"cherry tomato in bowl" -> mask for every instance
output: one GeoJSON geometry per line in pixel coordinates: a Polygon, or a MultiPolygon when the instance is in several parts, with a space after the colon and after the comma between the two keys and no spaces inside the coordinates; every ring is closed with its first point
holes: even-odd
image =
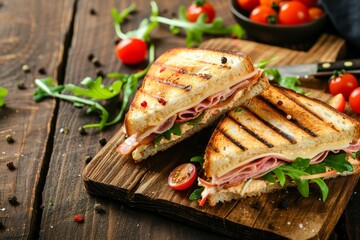
{"type": "Polygon", "coordinates": [[[137,38],[126,38],[118,43],[115,48],[116,54],[119,60],[126,64],[137,64],[142,62],[145,60],[147,49],[147,45],[145,41],[141,39],[137,38]]]}
{"type": "Polygon", "coordinates": [[[322,8],[316,7],[311,7],[308,9],[310,18],[312,21],[316,20],[320,18],[324,15],[324,10],[322,8]]]}
{"type": "Polygon", "coordinates": [[[259,5],[260,5],[260,0],[237,0],[238,3],[241,8],[245,10],[250,12],[256,7],[259,5]]]}
{"type": "Polygon", "coordinates": [[[329,86],[329,90],[332,95],[335,95],[341,93],[344,97],[347,101],[348,100],[351,93],[358,85],[358,83],[356,77],[352,74],[348,73],[344,72],[346,73],[337,73],[330,78],[329,86]]]}
{"type": "Polygon", "coordinates": [[[279,24],[288,25],[294,25],[306,23],[310,21],[310,16],[308,10],[308,9],[303,3],[296,1],[290,1],[283,4],[282,5],[279,11],[278,17],[279,21],[279,24]]]}
{"type": "Polygon", "coordinates": [[[360,87],[356,87],[351,93],[349,97],[349,103],[352,110],[357,113],[360,114],[360,87]]]}
{"type": "Polygon", "coordinates": [[[336,109],[341,112],[344,112],[346,104],[346,101],[344,97],[341,93],[340,93],[336,95],[331,97],[328,102],[328,104],[336,109]]]}
{"type": "Polygon", "coordinates": [[[197,176],[197,171],[195,165],[191,163],[185,163],[176,167],[170,174],[168,178],[168,185],[174,189],[177,190],[184,190],[190,187],[194,182],[197,176]]]}
{"type": "Polygon", "coordinates": [[[204,13],[205,15],[206,13],[206,23],[211,23],[214,19],[216,15],[216,12],[213,5],[203,0],[196,0],[188,7],[186,12],[187,20],[191,22],[196,22],[199,16],[204,13]]]}
{"type": "Polygon", "coordinates": [[[268,6],[263,5],[259,5],[251,11],[249,18],[254,21],[257,22],[267,24],[275,24],[277,21],[277,12],[272,8],[268,6]]]}

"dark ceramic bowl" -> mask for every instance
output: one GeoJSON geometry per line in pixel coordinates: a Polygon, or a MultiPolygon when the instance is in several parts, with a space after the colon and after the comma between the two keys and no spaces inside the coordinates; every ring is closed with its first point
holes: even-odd
{"type": "Polygon", "coordinates": [[[249,13],[239,7],[236,0],[229,0],[230,10],[239,24],[244,28],[248,37],[256,41],[274,45],[306,44],[315,40],[319,35],[322,31],[325,25],[326,21],[326,14],[314,21],[308,23],[296,25],[287,26],[281,25],[270,25],[259,23],[253,21],[248,18],[249,13]]]}

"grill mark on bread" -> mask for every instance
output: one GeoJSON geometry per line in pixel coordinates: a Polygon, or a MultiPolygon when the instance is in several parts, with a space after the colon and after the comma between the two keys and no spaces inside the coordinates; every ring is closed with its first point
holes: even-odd
{"type": "MultiPolygon", "coordinates": [[[[301,107],[307,111],[315,117],[320,120],[325,124],[329,126],[333,129],[338,132],[340,132],[340,130],[336,128],[336,126],[325,121],[320,115],[315,112],[310,108],[299,101],[291,95],[292,93],[282,88],[278,90],[283,90],[282,93],[288,98],[301,107]]],[[[316,99],[312,99],[315,101],[327,108],[329,107],[323,102],[316,99]]]]}
{"type": "Polygon", "coordinates": [[[245,151],[248,149],[244,146],[239,142],[235,139],[233,138],[222,129],[221,128],[217,128],[217,129],[219,132],[220,133],[235,145],[243,151],[245,151]]]}
{"type": "MultiPolygon", "coordinates": [[[[260,95],[258,98],[259,99],[269,106],[278,113],[286,118],[295,125],[302,130],[308,134],[313,137],[317,137],[317,134],[310,129],[303,125],[296,119],[292,116],[288,114],[277,106],[277,105],[274,104],[268,99],[263,96],[260,95]],[[289,120],[288,116],[292,117],[289,120]]],[[[296,103],[298,102],[294,99],[290,99],[293,101],[296,103]]]]}
{"type": "Polygon", "coordinates": [[[159,83],[173,87],[181,89],[186,91],[190,91],[192,87],[190,86],[192,85],[184,85],[172,82],[166,81],[162,79],[158,78],[154,76],[151,76],[147,75],[147,78],[149,78],[154,81],[157,81],[159,83]]]}
{"type": "Polygon", "coordinates": [[[231,116],[227,114],[226,117],[230,120],[232,121],[239,126],[249,134],[254,137],[259,141],[263,143],[265,145],[270,148],[273,148],[274,146],[274,145],[270,143],[263,138],[262,137],[251,130],[244,125],[239,122],[231,116]]]}
{"type": "Polygon", "coordinates": [[[288,141],[293,144],[296,144],[297,142],[294,138],[294,137],[284,132],[275,126],[268,122],[262,118],[257,114],[248,108],[244,106],[243,108],[250,112],[256,118],[264,124],[273,130],[281,136],[288,141]]]}

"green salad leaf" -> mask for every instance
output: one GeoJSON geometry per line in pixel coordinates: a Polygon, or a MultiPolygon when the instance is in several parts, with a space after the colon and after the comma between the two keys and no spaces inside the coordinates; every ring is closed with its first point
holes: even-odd
{"type": "Polygon", "coordinates": [[[204,188],[205,187],[200,187],[202,188],[199,188],[195,190],[190,194],[189,199],[189,200],[193,201],[201,199],[201,193],[203,192],[204,188]]]}
{"type": "Polygon", "coordinates": [[[6,88],[0,87],[0,107],[4,106],[5,104],[5,97],[8,93],[8,90],[6,88]]]}

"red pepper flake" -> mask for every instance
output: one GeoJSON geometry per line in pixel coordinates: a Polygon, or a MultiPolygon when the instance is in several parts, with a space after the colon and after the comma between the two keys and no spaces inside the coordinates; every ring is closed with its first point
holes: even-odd
{"type": "Polygon", "coordinates": [[[161,67],[160,72],[160,73],[166,70],[166,67],[161,67]]]}
{"type": "Polygon", "coordinates": [[[74,216],[74,221],[78,223],[83,223],[84,221],[83,217],[81,215],[78,215],[74,216]]]}
{"type": "Polygon", "coordinates": [[[147,103],[148,102],[145,101],[141,102],[141,106],[145,108],[146,106],[147,108],[147,103]]]}
{"type": "Polygon", "coordinates": [[[160,98],[159,97],[158,101],[161,105],[165,106],[166,105],[166,101],[164,99],[160,98]]]}

